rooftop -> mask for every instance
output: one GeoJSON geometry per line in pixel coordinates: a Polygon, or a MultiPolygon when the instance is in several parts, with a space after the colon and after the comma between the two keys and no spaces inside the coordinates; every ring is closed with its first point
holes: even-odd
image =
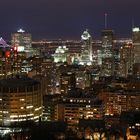
{"type": "Polygon", "coordinates": [[[26,77],[22,77],[18,76],[17,77],[5,79],[0,80],[0,87],[3,87],[8,88],[6,87],[12,88],[23,87],[28,86],[32,86],[38,84],[39,84],[39,82],[30,78],[26,77]]]}

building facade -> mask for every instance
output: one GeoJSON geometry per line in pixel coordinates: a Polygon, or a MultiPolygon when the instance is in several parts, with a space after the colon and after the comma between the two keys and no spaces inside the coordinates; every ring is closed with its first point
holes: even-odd
{"type": "Polygon", "coordinates": [[[85,30],[81,36],[81,40],[82,44],[81,49],[80,60],[80,64],[83,65],[91,65],[93,60],[92,53],[92,38],[88,31],[87,29],[86,32],[85,30]]]}
{"type": "Polygon", "coordinates": [[[27,58],[34,55],[35,54],[35,50],[33,50],[32,45],[32,37],[30,33],[27,33],[23,30],[22,29],[18,30],[16,33],[12,33],[11,36],[11,44],[14,48],[16,51],[20,53],[25,52],[25,54],[27,58]]]}
{"type": "Polygon", "coordinates": [[[8,126],[12,124],[17,124],[21,122],[32,120],[33,121],[38,121],[42,114],[42,99],[41,88],[40,83],[36,81],[29,78],[22,78],[18,77],[16,78],[4,79],[0,80],[0,120],[0,124],[3,126],[8,126]]]}
{"type": "Polygon", "coordinates": [[[134,27],[136,28],[133,28],[132,33],[132,38],[134,50],[134,59],[133,70],[133,74],[137,76],[140,76],[140,29],[138,27],[134,27]]]}
{"type": "Polygon", "coordinates": [[[112,30],[103,30],[102,33],[102,65],[101,72],[101,76],[110,76],[114,75],[114,63],[113,48],[113,44],[114,34],[112,30]]]}

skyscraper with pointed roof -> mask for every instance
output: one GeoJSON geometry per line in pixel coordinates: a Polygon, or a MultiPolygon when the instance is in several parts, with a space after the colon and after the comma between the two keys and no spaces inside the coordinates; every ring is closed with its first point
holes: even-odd
{"type": "Polygon", "coordinates": [[[88,31],[89,30],[85,30],[81,36],[81,40],[82,44],[81,51],[80,64],[83,65],[91,65],[92,63],[92,38],[88,31]]]}

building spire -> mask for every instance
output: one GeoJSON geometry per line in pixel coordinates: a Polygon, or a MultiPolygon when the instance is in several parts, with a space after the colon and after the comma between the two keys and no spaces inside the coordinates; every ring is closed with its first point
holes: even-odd
{"type": "Polygon", "coordinates": [[[135,26],[134,23],[134,19],[132,17],[132,30],[135,26]]]}
{"type": "Polygon", "coordinates": [[[104,16],[104,28],[107,29],[107,13],[105,13],[104,16]]]}

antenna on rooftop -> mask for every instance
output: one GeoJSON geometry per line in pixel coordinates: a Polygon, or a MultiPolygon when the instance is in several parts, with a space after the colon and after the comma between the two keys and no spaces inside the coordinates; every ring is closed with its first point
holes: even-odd
{"type": "Polygon", "coordinates": [[[132,30],[135,26],[134,23],[134,19],[132,17],[132,30]]]}
{"type": "Polygon", "coordinates": [[[107,29],[107,13],[105,13],[104,16],[104,28],[107,29]]]}

